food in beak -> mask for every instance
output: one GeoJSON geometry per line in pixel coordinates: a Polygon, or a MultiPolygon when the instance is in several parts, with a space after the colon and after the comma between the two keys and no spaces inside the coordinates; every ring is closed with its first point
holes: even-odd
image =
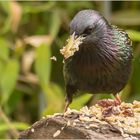
{"type": "Polygon", "coordinates": [[[61,49],[60,48],[60,52],[64,57],[64,59],[70,58],[69,57],[74,55],[75,52],[79,50],[79,46],[83,41],[84,37],[80,36],[78,38],[75,34],[75,32],[71,35],[70,36],[67,40],[67,44],[61,49]]]}

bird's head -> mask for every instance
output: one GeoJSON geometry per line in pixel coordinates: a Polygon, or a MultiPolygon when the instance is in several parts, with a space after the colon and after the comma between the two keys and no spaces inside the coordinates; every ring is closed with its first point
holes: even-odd
{"type": "Polygon", "coordinates": [[[82,36],[86,38],[84,40],[83,43],[85,43],[85,44],[94,42],[94,43],[100,39],[104,34],[106,32],[107,28],[111,27],[110,26],[105,18],[98,12],[94,10],[83,10],[79,12],[75,15],[70,24],[70,34],[73,34],[75,31],[75,35],[78,36],[82,36]]]}

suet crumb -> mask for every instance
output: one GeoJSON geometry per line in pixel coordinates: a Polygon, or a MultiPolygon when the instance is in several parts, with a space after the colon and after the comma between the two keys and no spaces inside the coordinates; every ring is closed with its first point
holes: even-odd
{"type": "Polygon", "coordinates": [[[75,52],[79,50],[79,46],[83,41],[84,37],[80,36],[79,37],[75,36],[75,33],[74,33],[67,39],[67,43],[61,50],[60,48],[60,52],[64,57],[65,59],[69,58],[69,57],[74,55],[75,52]]]}

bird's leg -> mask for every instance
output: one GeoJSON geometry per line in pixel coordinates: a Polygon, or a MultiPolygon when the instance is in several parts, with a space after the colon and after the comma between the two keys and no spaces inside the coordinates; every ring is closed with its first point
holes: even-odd
{"type": "Polygon", "coordinates": [[[114,94],[115,98],[114,100],[115,104],[116,105],[120,105],[121,104],[121,100],[119,95],[118,92],[115,96],[114,94]]]}
{"type": "MultiPolygon", "coordinates": [[[[67,94],[69,93],[68,91],[66,96],[65,99],[65,103],[64,112],[66,112],[69,106],[72,101],[72,94],[67,94]]],[[[67,91],[67,90],[66,89],[66,91],[67,91]]]]}
{"type": "Polygon", "coordinates": [[[64,112],[66,112],[71,102],[69,99],[68,100],[66,96],[65,103],[64,112]]]}
{"type": "Polygon", "coordinates": [[[66,112],[69,106],[72,101],[73,94],[76,92],[76,88],[74,86],[68,85],[66,87],[66,92],[65,105],[64,112],[66,112]]]}

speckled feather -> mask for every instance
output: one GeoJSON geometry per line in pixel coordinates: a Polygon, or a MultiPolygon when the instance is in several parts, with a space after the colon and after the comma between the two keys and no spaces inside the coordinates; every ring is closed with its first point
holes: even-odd
{"type": "MultiPolygon", "coordinates": [[[[92,38],[88,41],[83,42],[79,47],[79,51],[77,52],[71,57],[65,60],[64,69],[64,75],[66,86],[67,99],[70,103],[72,101],[72,97],[77,91],[88,92],[93,94],[100,93],[110,93],[114,94],[114,95],[122,90],[126,84],[129,78],[131,71],[132,52],[131,45],[132,45],[131,41],[126,32],[116,27],[117,26],[109,25],[108,23],[98,12],[91,10],[89,10],[89,11],[91,15],[95,13],[96,19],[98,19],[98,15],[100,17],[102,17],[97,20],[95,28],[94,35],[97,38],[92,39],[92,38]]],[[[73,24],[72,29],[79,34],[80,28],[78,32],[77,30],[78,25],[77,22],[76,24],[77,20],[75,16],[71,24],[73,24]]],[[[85,19],[82,17],[82,11],[79,15],[81,21],[82,23],[82,18],[85,19]]],[[[88,14],[88,10],[85,10],[84,14],[88,14]]]]}

